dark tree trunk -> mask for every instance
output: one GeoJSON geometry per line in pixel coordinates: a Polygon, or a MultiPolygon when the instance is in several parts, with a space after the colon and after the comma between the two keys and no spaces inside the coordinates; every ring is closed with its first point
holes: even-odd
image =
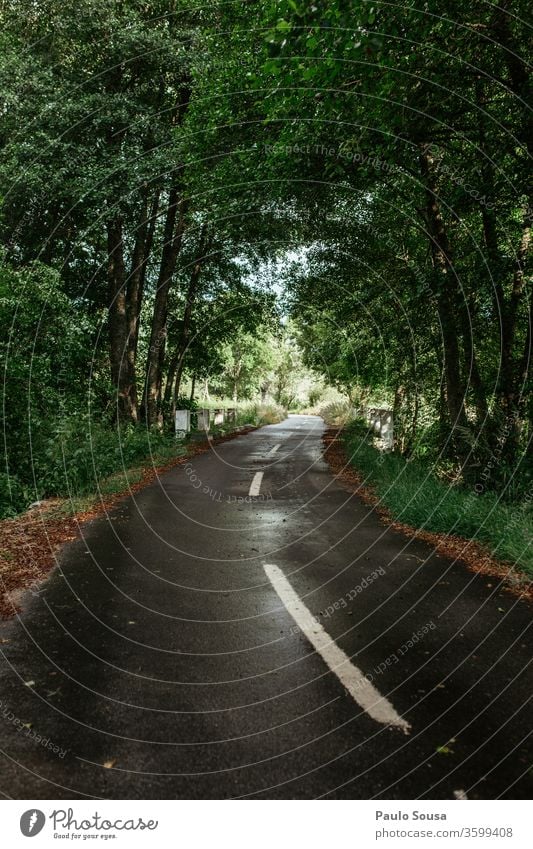
{"type": "MultiPolygon", "coordinates": [[[[143,414],[148,425],[160,424],[162,380],[164,362],[167,327],[168,297],[183,237],[187,204],[176,181],[170,189],[164,228],[163,246],[154,305],[143,396],[143,414]]],[[[175,127],[181,124],[188,110],[191,92],[189,79],[184,79],[180,95],[171,113],[171,122],[175,127]]]]}
{"type": "Polygon", "coordinates": [[[128,373],[131,380],[130,393],[131,417],[135,423],[138,419],[138,404],[136,374],[136,358],[138,342],[139,320],[142,302],[146,266],[151,248],[155,215],[157,210],[157,204],[158,192],[153,202],[150,217],[148,211],[149,198],[147,188],[142,193],[142,198],[140,218],[136,231],[130,271],[126,281],[126,355],[128,366],[128,373]]]}
{"type": "Polygon", "coordinates": [[[130,278],[128,282],[128,329],[129,333],[128,342],[131,357],[136,361],[139,333],[139,322],[142,305],[148,261],[152,250],[161,190],[157,189],[153,198],[148,218],[143,225],[144,232],[141,236],[139,248],[143,244],[143,250],[138,252],[138,259],[133,256],[130,278]],[[133,275],[137,275],[133,282],[133,275]]]}
{"type": "Polygon", "coordinates": [[[164,398],[165,408],[172,400],[172,414],[174,417],[176,401],[179,391],[186,355],[190,340],[191,330],[192,314],[198,291],[200,276],[205,260],[207,225],[204,224],[201,231],[199,242],[187,292],[181,330],[174,354],[170,363],[168,372],[164,398]]]}
{"type": "MultiPolygon", "coordinates": [[[[531,353],[527,349],[519,360],[515,352],[518,311],[525,292],[525,267],[530,244],[531,219],[532,215],[531,207],[524,209],[522,236],[516,258],[516,265],[512,283],[510,296],[503,315],[501,364],[499,389],[505,422],[506,442],[504,452],[507,462],[514,464],[518,452],[520,431],[520,417],[524,408],[523,388],[527,374],[527,368],[524,372],[524,355],[531,353]]],[[[530,346],[531,328],[529,324],[526,336],[526,349],[530,346]]],[[[531,320],[531,304],[530,306],[529,323],[531,320]]]]}
{"type": "MultiPolygon", "coordinates": [[[[495,187],[494,164],[495,151],[489,149],[487,144],[486,119],[484,115],[486,101],[482,81],[477,81],[476,86],[478,109],[479,146],[484,156],[482,160],[482,185],[484,201],[480,206],[484,238],[490,273],[490,282],[494,308],[494,321],[500,328],[500,369],[497,390],[499,405],[505,421],[504,432],[508,433],[505,450],[506,460],[513,464],[518,446],[519,426],[518,418],[524,407],[518,397],[523,380],[523,369],[517,364],[514,350],[519,307],[525,291],[524,274],[530,240],[531,210],[527,205],[523,212],[523,226],[509,298],[505,295],[504,282],[508,272],[503,262],[498,242],[497,220],[494,209],[498,199],[495,187]]],[[[517,94],[527,90],[528,82],[520,59],[508,55],[506,61],[514,90],[517,94]]],[[[501,25],[502,43],[510,44],[510,32],[507,17],[501,9],[494,12],[501,25]]],[[[490,442],[494,451],[496,445],[501,454],[501,421],[498,416],[493,424],[490,442]]],[[[527,141],[532,141],[526,133],[527,141]]]]}
{"type": "Polygon", "coordinates": [[[109,315],[109,324],[112,382],[117,391],[117,411],[120,419],[136,423],[138,419],[138,405],[136,375],[136,358],[138,338],[138,329],[146,265],[151,247],[150,231],[153,235],[153,223],[148,217],[148,192],[143,191],[139,222],[137,227],[131,261],[130,273],[126,276],[125,266],[123,226],[122,218],[117,215],[108,224],[108,271],[110,304],[109,315]]]}
{"type": "Polygon", "coordinates": [[[501,394],[505,405],[512,409],[514,405],[514,399],[516,387],[516,377],[513,359],[517,323],[518,309],[523,296],[525,285],[525,267],[530,245],[531,225],[532,213],[531,208],[526,207],[523,212],[523,225],[520,243],[516,258],[516,262],[509,300],[504,310],[502,333],[502,362],[501,375],[502,379],[501,394]]]}
{"type": "Polygon", "coordinates": [[[476,92],[478,131],[478,146],[482,154],[481,165],[481,176],[483,201],[480,205],[482,224],[490,277],[491,296],[493,303],[495,324],[499,324],[503,310],[505,298],[502,283],[502,258],[498,242],[496,216],[494,209],[496,199],[494,167],[493,158],[494,153],[490,151],[487,142],[487,132],[485,111],[487,106],[483,80],[477,80],[475,88],[476,92]]]}
{"type": "Polygon", "coordinates": [[[516,96],[517,107],[522,109],[523,119],[519,137],[528,153],[530,158],[533,157],[533,113],[528,106],[531,101],[531,84],[530,69],[527,61],[522,57],[523,51],[522,46],[514,37],[511,26],[511,22],[515,16],[514,9],[509,13],[508,8],[513,4],[508,0],[499,0],[498,4],[493,4],[491,27],[494,43],[501,45],[504,61],[507,69],[510,88],[516,96]]]}
{"type": "MultiPolygon", "coordinates": [[[[529,191],[524,212],[522,234],[517,256],[510,297],[503,313],[501,378],[499,388],[507,436],[505,455],[508,462],[514,463],[517,454],[520,422],[519,417],[524,413],[525,401],[522,390],[528,372],[531,344],[531,307],[529,314],[529,325],[526,334],[525,351],[519,359],[514,351],[519,306],[524,296],[524,270],[530,242],[532,199],[529,191]]],[[[501,0],[493,8],[491,26],[494,42],[500,45],[507,70],[509,87],[516,96],[515,100],[517,108],[521,110],[521,124],[518,136],[530,159],[533,155],[533,112],[527,107],[531,100],[531,81],[530,70],[517,39],[513,32],[513,26],[516,22],[511,3],[507,0],[501,0]]]]}
{"type": "Polygon", "coordinates": [[[460,310],[460,318],[464,357],[464,380],[466,387],[471,386],[476,412],[476,416],[477,420],[480,425],[486,420],[488,413],[488,408],[486,395],[480,371],[474,343],[474,338],[475,332],[472,323],[473,312],[474,310],[472,300],[470,302],[468,311],[465,303],[460,310]]]}
{"type": "Polygon", "coordinates": [[[413,409],[410,432],[409,436],[408,449],[409,453],[411,453],[415,444],[418,426],[418,422],[420,401],[417,383],[415,381],[413,388],[413,409]]]}
{"type": "Polygon", "coordinates": [[[461,358],[457,324],[458,312],[461,307],[458,283],[451,259],[451,251],[438,199],[437,186],[431,157],[428,145],[422,145],[420,157],[422,175],[426,191],[426,225],[429,238],[436,282],[435,293],[441,328],[444,357],[444,376],[446,391],[446,399],[452,432],[453,443],[460,456],[464,454],[464,439],[454,430],[458,427],[467,428],[467,422],[464,403],[464,390],[461,374],[460,362],[461,358]]]}
{"type": "Polygon", "coordinates": [[[108,320],[111,380],[116,393],[116,413],[119,421],[135,421],[135,411],[132,402],[132,387],[135,381],[127,355],[126,276],[124,258],[123,223],[120,215],[115,215],[107,224],[109,313],[108,320]]]}
{"type": "Polygon", "coordinates": [[[162,368],[164,361],[167,327],[168,297],[184,232],[186,205],[184,199],[180,200],[178,188],[175,186],[170,190],[164,230],[164,240],[153,313],[150,340],[147,359],[146,377],[143,404],[145,417],[148,424],[152,425],[159,421],[162,378],[162,368]]]}
{"type": "Polygon", "coordinates": [[[403,455],[405,448],[405,431],[403,419],[406,392],[404,384],[402,382],[402,374],[400,371],[397,375],[394,393],[393,409],[394,437],[395,446],[403,455]]]}

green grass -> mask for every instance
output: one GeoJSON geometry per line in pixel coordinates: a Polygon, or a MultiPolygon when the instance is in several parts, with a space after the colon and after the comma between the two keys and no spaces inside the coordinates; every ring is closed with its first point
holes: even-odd
{"type": "Polygon", "coordinates": [[[395,519],[418,529],[454,535],[478,541],[486,546],[495,558],[515,565],[518,569],[533,578],[532,523],[531,500],[525,499],[515,504],[503,503],[496,493],[477,494],[474,490],[461,485],[449,485],[435,476],[430,464],[421,460],[409,460],[395,453],[385,454],[374,448],[365,425],[357,422],[348,426],[344,434],[346,448],[352,464],[362,475],[367,485],[371,485],[383,504],[395,519]]]}
{"type": "MultiPolygon", "coordinates": [[[[134,468],[120,471],[98,482],[99,488],[99,492],[104,496],[110,496],[126,490],[131,486],[139,482],[143,476],[143,467],[139,468],[134,468]]],[[[154,465],[158,465],[156,462],[154,465]]]]}
{"type": "Polygon", "coordinates": [[[163,465],[176,456],[181,456],[185,453],[185,449],[177,448],[170,458],[167,452],[151,458],[147,456],[145,464],[138,467],[123,469],[106,477],[94,482],[94,490],[82,495],[72,493],[70,498],[64,498],[56,504],[51,504],[46,512],[47,518],[59,518],[87,512],[103,497],[104,498],[128,491],[130,487],[142,480],[146,468],[152,465],[156,467],[163,465]]]}
{"type": "MultiPolygon", "coordinates": [[[[55,497],[67,499],[65,511],[82,512],[90,507],[99,494],[107,496],[124,491],[141,478],[143,468],[161,466],[186,453],[186,444],[172,434],[142,427],[125,427],[119,430],[81,416],[73,416],[53,423],[47,435],[33,445],[31,473],[35,480],[22,482],[14,475],[0,474],[0,519],[15,516],[24,511],[32,502],[55,497]]],[[[236,426],[251,424],[257,426],[281,421],[287,412],[274,404],[242,403],[237,405],[236,426]]],[[[227,425],[212,431],[216,435],[231,432],[234,425],[227,425]]],[[[217,406],[232,406],[218,402],[217,406]]]]}

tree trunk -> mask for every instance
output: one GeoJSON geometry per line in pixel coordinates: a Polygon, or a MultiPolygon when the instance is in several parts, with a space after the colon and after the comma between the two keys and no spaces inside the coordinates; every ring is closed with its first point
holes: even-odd
{"type": "Polygon", "coordinates": [[[123,422],[136,421],[131,392],[134,380],[127,354],[126,279],[124,258],[123,223],[120,215],[115,215],[107,223],[108,273],[109,316],[108,320],[111,380],[116,392],[116,413],[118,420],[123,422]]]}
{"type": "Polygon", "coordinates": [[[140,222],[137,228],[132,256],[130,273],[127,279],[126,298],[127,344],[127,356],[129,368],[133,378],[131,394],[134,421],[137,421],[137,392],[135,375],[136,369],[136,358],[138,327],[138,317],[140,310],[140,282],[143,262],[145,258],[145,252],[147,229],[148,195],[143,190],[140,222]]]}
{"type": "Polygon", "coordinates": [[[475,333],[471,321],[473,314],[473,304],[471,299],[468,310],[466,304],[462,305],[458,316],[460,320],[464,359],[463,364],[464,380],[466,387],[464,394],[471,385],[478,424],[482,425],[488,414],[487,400],[480,371],[474,343],[474,337],[475,333]]]}
{"type": "MultiPolygon", "coordinates": [[[[518,308],[524,292],[524,269],[530,242],[532,199],[529,191],[523,217],[523,228],[509,302],[503,313],[501,379],[499,389],[509,434],[507,453],[515,457],[518,440],[518,416],[523,408],[523,399],[518,397],[519,389],[527,373],[527,366],[524,374],[524,365],[529,363],[531,339],[531,324],[526,335],[526,350],[522,356],[520,362],[516,364],[513,350],[515,338],[518,308]]],[[[515,96],[516,106],[521,110],[522,120],[518,135],[530,158],[533,156],[533,112],[527,107],[531,100],[531,81],[530,70],[514,35],[511,24],[514,18],[512,6],[508,0],[501,0],[493,9],[491,27],[494,42],[502,47],[503,58],[508,72],[509,87],[515,96]]]]}
{"type": "Polygon", "coordinates": [[[162,376],[162,368],[164,361],[167,326],[168,297],[179,251],[181,247],[185,224],[186,203],[183,198],[179,199],[179,188],[175,185],[169,193],[169,197],[164,230],[164,240],[153,313],[150,340],[147,359],[146,376],[143,405],[145,418],[149,426],[159,422],[162,376]]]}
{"type": "Polygon", "coordinates": [[[514,374],[513,351],[515,340],[518,310],[525,286],[525,266],[530,245],[532,213],[531,207],[526,207],[523,211],[523,222],[522,233],[519,247],[516,257],[516,262],[509,300],[504,311],[502,333],[502,367],[501,371],[502,381],[501,392],[505,405],[512,408],[514,399],[516,375],[514,374]]]}
{"type": "MultiPolygon", "coordinates": [[[[518,449],[520,430],[519,418],[523,410],[522,385],[528,371],[524,371],[524,356],[518,362],[514,350],[515,346],[518,312],[519,306],[525,292],[525,266],[530,245],[530,238],[532,211],[529,206],[524,209],[522,236],[516,258],[516,265],[509,299],[504,311],[502,326],[502,350],[499,388],[503,412],[506,424],[506,435],[505,455],[509,463],[514,464],[518,449]]],[[[530,325],[526,334],[526,348],[530,340],[530,325]]]]}
{"type": "Polygon", "coordinates": [[[403,426],[403,410],[405,398],[405,388],[402,382],[401,372],[399,372],[396,379],[396,383],[394,391],[393,411],[394,435],[395,445],[403,455],[405,447],[405,430],[403,426]]]}
{"type": "Polygon", "coordinates": [[[528,105],[531,101],[531,85],[529,64],[520,56],[523,52],[521,46],[514,37],[510,24],[515,16],[515,11],[508,12],[509,0],[499,0],[498,4],[493,4],[491,27],[494,42],[502,47],[503,57],[509,76],[509,87],[516,96],[517,106],[522,109],[523,119],[519,137],[528,153],[530,158],[533,157],[533,114],[528,105]]]}
{"type": "MultiPolygon", "coordinates": [[[[149,426],[156,423],[160,424],[162,377],[164,361],[167,326],[168,296],[185,228],[186,200],[180,194],[179,186],[175,184],[170,188],[164,230],[164,238],[154,306],[143,396],[143,411],[145,419],[149,426]]],[[[191,91],[190,80],[183,80],[182,91],[171,112],[171,121],[174,126],[180,126],[189,107],[191,91]]],[[[171,15],[170,27],[174,23],[171,15]]]]}
{"type": "MultiPolygon", "coordinates": [[[[158,188],[154,195],[147,223],[145,243],[144,244],[144,255],[139,270],[139,277],[136,304],[137,307],[135,332],[133,340],[134,346],[134,357],[136,358],[137,353],[139,332],[138,334],[140,314],[142,306],[148,261],[152,250],[155,230],[157,222],[160,198],[160,189],[158,188]]],[[[132,269],[134,267],[132,262],[132,269]]]]}
{"type": "Polygon", "coordinates": [[[413,410],[410,431],[408,445],[408,451],[410,455],[413,450],[413,446],[415,445],[418,426],[419,411],[420,403],[418,388],[416,380],[413,387],[413,410]]]}
{"type": "Polygon", "coordinates": [[[530,293],[530,298],[527,330],[525,339],[523,352],[519,366],[518,377],[519,396],[517,402],[517,407],[521,417],[525,419],[525,426],[526,432],[524,441],[526,445],[530,443],[528,437],[532,428],[533,418],[533,394],[531,382],[531,373],[530,369],[531,365],[533,325],[533,293],[530,293]]]}
{"type": "MultiPolygon", "coordinates": [[[[486,106],[482,84],[480,80],[476,84],[477,102],[478,106],[479,144],[481,151],[485,154],[482,161],[482,184],[484,201],[481,205],[484,238],[490,267],[496,322],[501,324],[501,364],[498,388],[505,415],[512,414],[518,374],[514,364],[514,346],[518,311],[524,290],[524,273],[530,242],[531,216],[531,204],[526,205],[523,210],[523,223],[520,243],[516,257],[516,264],[512,282],[510,296],[506,300],[502,279],[504,270],[498,245],[496,216],[492,208],[497,200],[495,188],[493,156],[495,152],[487,150],[487,136],[483,112],[486,106]]],[[[508,54],[508,50],[511,40],[508,18],[505,12],[500,8],[495,14],[499,24],[500,43],[506,46],[506,59],[514,91],[518,94],[527,90],[528,82],[521,60],[508,54]]],[[[526,140],[531,141],[528,135],[526,140]]]]}
{"type": "MultiPolygon", "coordinates": [[[[441,327],[444,357],[444,375],[446,391],[446,399],[452,432],[458,427],[467,428],[467,422],[464,403],[464,389],[461,377],[459,341],[456,324],[458,312],[461,306],[458,283],[451,259],[451,252],[439,204],[436,181],[428,145],[422,145],[420,156],[421,170],[426,192],[426,219],[427,233],[429,237],[436,282],[436,299],[441,327]]],[[[453,440],[456,449],[460,455],[464,454],[463,438],[455,433],[453,440]]]]}
{"type": "Polygon", "coordinates": [[[207,225],[204,224],[201,231],[197,252],[187,291],[181,331],[168,371],[163,404],[166,408],[172,399],[172,415],[174,415],[176,402],[179,392],[186,354],[190,340],[192,314],[197,295],[200,276],[205,260],[207,225]]]}
{"type": "Polygon", "coordinates": [[[480,205],[484,240],[488,262],[495,323],[499,324],[503,310],[505,297],[501,279],[502,269],[502,258],[498,243],[496,216],[493,208],[496,200],[494,165],[493,158],[494,152],[489,150],[487,142],[487,133],[485,113],[487,106],[483,80],[477,80],[475,85],[477,109],[478,135],[478,145],[482,155],[481,162],[481,176],[483,201],[480,205]]]}
{"type": "Polygon", "coordinates": [[[131,261],[131,269],[126,281],[126,356],[128,364],[128,373],[131,380],[130,392],[131,418],[135,423],[138,419],[138,404],[136,374],[136,359],[138,343],[139,319],[142,302],[146,267],[152,243],[155,216],[157,212],[158,192],[156,194],[149,217],[148,208],[148,192],[145,188],[142,193],[142,203],[139,223],[136,230],[135,241],[131,261]]]}

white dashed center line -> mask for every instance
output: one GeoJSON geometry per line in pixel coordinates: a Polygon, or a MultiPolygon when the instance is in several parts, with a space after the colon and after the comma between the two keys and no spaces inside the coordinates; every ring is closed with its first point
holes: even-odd
{"type": "Polygon", "coordinates": [[[260,494],[260,490],[264,472],[256,472],[252,480],[249,491],[248,495],[252,497],[256,497],[260,494]]]}
{"type": "Polygon", "coordinates": [[[329,668],[337,677],[359,706],[372,718],[381,724],[398,728],[406,734],[410,732],[411,725],[399,715],[387,698],[383,697],[364,675],[351,661],[343,650],[339,648],[303,603],[279,568],[272,564],[264,564],[264,570],[279,597],[291,616],[329,668]]]}
{"type": "Polygon", "coordinates": [[[268,452],[267,456],[271,456],[276,453],[279,449],[281,444],[279,443],[275,445],[274,445],[272,449],[268,452]]]}

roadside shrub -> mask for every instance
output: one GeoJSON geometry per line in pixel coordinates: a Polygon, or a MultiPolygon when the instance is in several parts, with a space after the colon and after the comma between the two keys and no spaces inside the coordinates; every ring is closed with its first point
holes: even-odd
{"type": "Polygon", "coordinates": [[[258,424],[275,424],[284,420],[287,416],[287,411],[282,405],[271,403],[269,404],[262,404],[257,407],[256,412],[256,419],[258,424]]]}
{"type": "Polygon", "coordinates": [[[324,393],[324,388],[321,386],[314,386],[309,390],[308,403],[308,408],[315,408],[320,402],[324,393]]]}
{"type": "Polygon", "coordinates": [[[180,396],[176,399],[175,408],[177,410],[186,410],[197,411],[199,407],[198,401],[187,396],[180,396]]]}
{"type": "Polygon", "coordinates": [[[236,423],[239,427],[250,423],[255,426],[278,423],[287,417],[287,412],[282,406],[274,403],[267,403],[263,404],[260,403],[256,404],[246,404],[237,406],[236,423]]]}
{"type": "Polygon", "coordinates": [[[31,494],[15,475],[9,475],[5,473],[0,473],[0,518],[10,517],[14,516],[26,507],[31,501],[31,494]]]}
{"type": "Polygon", "coordinates": [[[183,452],[181,445],[173,436],[156,431],[149,431],[143,427],[115,429],[91,422],[86,417],[80,416],[58,422],[42,454],[35,458],[34,467],[37,487],[42,496],[56,495],[65,496],[73,494],[81,495],[96,491],[100,480],[128,467],[153,462],[155,466],[183,452]]]}
{"type": "Polygon", "coordinates": [[[347,401],[335,401],[321,408],[319,414],[324,420],[329,427],[342,427],[352,420],[354,415],[352,405],[347,401]]]}

